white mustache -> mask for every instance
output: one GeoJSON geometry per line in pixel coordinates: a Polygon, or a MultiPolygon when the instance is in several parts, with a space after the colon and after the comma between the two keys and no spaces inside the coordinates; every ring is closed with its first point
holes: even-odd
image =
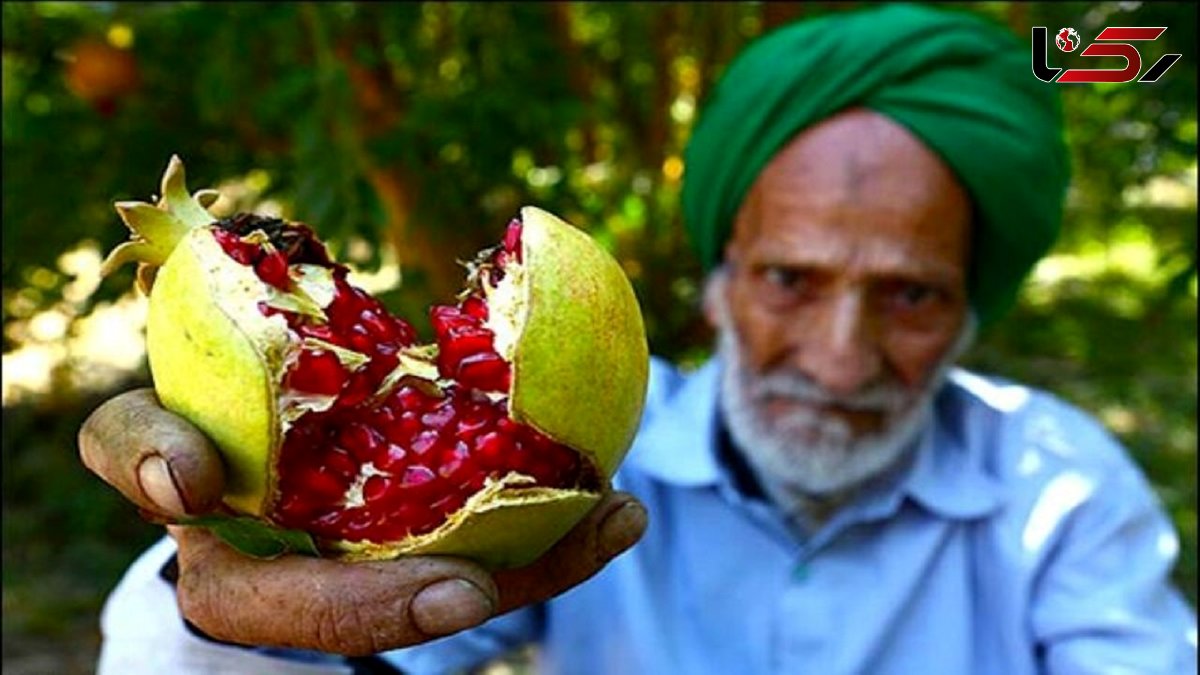
{"type": "Polygon", "coordinates": [[[761,376],[754,376],[746,384],[747,393],[757,401],[770,397],[781,397],[812,405],[835,406],[851,410],[885,413],[898,412],[908,402],[910,394],[899,384],[892,382],[877,382],[853,395],[845,396],[832,394],[806,376],[791,372],[776,372],[761,376]]]}

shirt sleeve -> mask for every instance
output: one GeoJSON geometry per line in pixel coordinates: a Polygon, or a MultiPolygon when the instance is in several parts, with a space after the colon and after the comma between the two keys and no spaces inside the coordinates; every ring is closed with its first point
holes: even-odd
{"type": "Polygon", "coordinates": [[[179,612],[174,587],[160,576],[159,572],[176,551],[173,540],[165,537],[140,556],[125,574],[107,600],[101,615],[102,645],[96,671],[98,675],[139,675],[220,673],[224,675],[257,675],[263,673],[278,675],[353,675],[353,669],[342,657],[311,652],[256,649],[226,644],[201,637],[187,629],[179,612]]]}
{"type": "MultiPolygon", "coordinates": [[[[97,675],[136,675],[220,673],[228,675],[354,675],[354,667],[340,656],[307,651],[242,647],[203,638],[188,629],[178,611],[174,588],[158,574],[175,552],[174,541],[165,537],[138,558],[109,597],[101,616],[103,643],[97,667],[97,675]]],[[[407,649],[379,655],[405,675],[460,672],[478,666],[536,640],[541,630],[541,607],[531,606],[496,618],[477,628],[407,649]]]]}
{"type": "Polygon", "coordinates": [[[542,632],[544,611],[541,606],[530,606],[495,618],[478,627],[420,645],[381,654],[383,659],[407,675],[439,675],[469,671],[539,640],[542,632]]]}
{"type": "Polygon", "coordinates": [[[1057,541],[1045,560],[1034,585],[1031,627],[1043,658],[1044,671],[1054,675],[1094,673],[1193,673],[1197,655],[1197,633],[1195,613],[1172,585],[1170,575],[1178,553],[1178,538],[1149,485],[1133,465],[1095,482],[1094,487],[1063,520],[1057,541]]]}

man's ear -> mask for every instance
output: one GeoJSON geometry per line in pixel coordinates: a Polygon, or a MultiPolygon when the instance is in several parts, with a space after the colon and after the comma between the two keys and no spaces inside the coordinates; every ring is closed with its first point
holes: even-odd
{"type": "Polygon", "coordinates": [[[725,262],[710,272],[705,280],[702,298],[702,309],[707,322],[715,329],[719,329],[723,326],[725,317],[723,316],[728,305],[728,299],[720,294],[727,293],[728,267],[729,263],[725,262]]]}

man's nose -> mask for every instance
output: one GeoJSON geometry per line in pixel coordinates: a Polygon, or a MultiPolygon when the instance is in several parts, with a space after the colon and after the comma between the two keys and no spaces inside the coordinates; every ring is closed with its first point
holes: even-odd
{"type": "Polygon", "coordinates": [[[875,323],[870,315],[863,295],[857,291],[846,291],[826,299],[809,320],[795,327],[795,338],[797,366],[831,394],[845,396],[856,394],[881,375],[882,357],[875,323]]]}

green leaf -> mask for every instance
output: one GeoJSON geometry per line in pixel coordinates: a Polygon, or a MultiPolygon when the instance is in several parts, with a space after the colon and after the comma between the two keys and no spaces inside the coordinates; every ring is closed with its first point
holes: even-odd
{"type": "Polygon", "coordinates": [[[312,538],[308,533],[297,530],[285,530],[273,527],[251,517],[206,516],[183,520],[183,524],[207,528],[228,544],[242,553],[256,558],[271,559],[289,553],[319,556],[319,552],[312,538]]]}

